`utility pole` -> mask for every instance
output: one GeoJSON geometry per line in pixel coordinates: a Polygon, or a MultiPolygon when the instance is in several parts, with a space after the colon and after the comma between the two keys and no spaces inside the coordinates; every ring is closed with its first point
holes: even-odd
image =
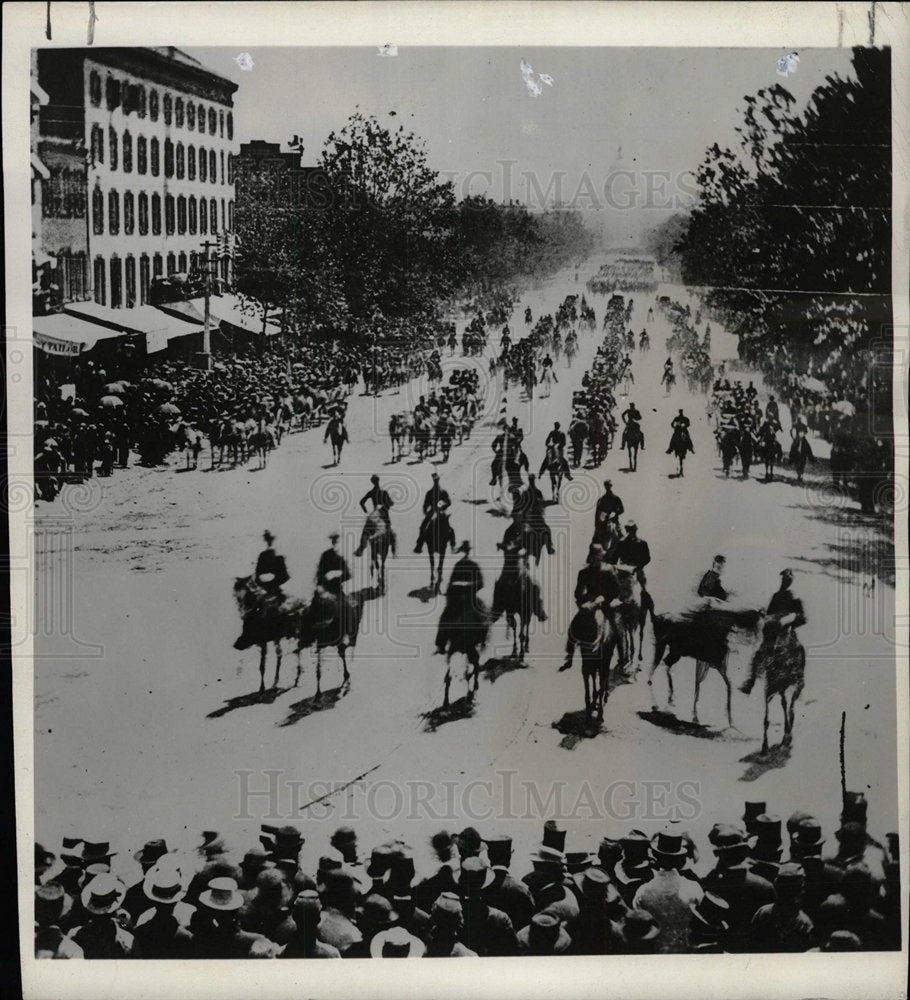
{"type": "Polygon", "coordinates": [[[209,249],[216,244],[209,240],[203,241],[204,307],[203,349],[197,356],[199,368],[207,371],[211,369],[210,314],[210,266],[209,249]]]}

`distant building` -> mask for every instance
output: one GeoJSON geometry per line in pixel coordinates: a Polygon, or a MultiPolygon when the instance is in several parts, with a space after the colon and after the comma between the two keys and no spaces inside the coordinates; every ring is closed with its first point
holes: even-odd
{"type": "MultiPolygon", "coordinates": [[[[154,48],[102,48],[37,50],[37,77],[32,86],[33,123],[37,106],[39,126],[32,131],[33,218],[41,220],[33,243],[36,265],[43,255],[53,258],[53,284],[62,303],[90,298],[100,306],[124,310],[149,303],[153,278],[194,271],[203,240],[233,229],[234,199],[232,156],[234,149],[233,97],[238,85],[202,66],[197,60],[173,47],[154,48]],[[36,172],[41,180],[36,193],[36,172]]],[[[230,280],[230,260],[226,257],[219,262],[222,279],[230,280]]]]}
{"type": "Polygon", "coordinates": [[[255,206],[270,206],[292,208],[326,208],[330,203],[330,189],[326,175],[319,167],[301,165],[303,147],[301,142],[291,151],[282,151],[279,144],[262,140],[254,140],[240,145],[239,153],[235,160],[234,173],[238,211],[251,209],[255,206]]]}

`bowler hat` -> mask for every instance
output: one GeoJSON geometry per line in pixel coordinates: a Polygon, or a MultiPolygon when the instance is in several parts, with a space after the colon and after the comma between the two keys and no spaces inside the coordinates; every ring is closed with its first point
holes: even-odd
{"type": "Polygon", "coordinates": [[[467,827],[455,837],[461,856],[464,857],[475,855],[480,852],[483,841],[478,831],[472,827],[467,827]]]}
{"type": "Polygon", "coordinates": [[[788,862],[780,866],[774,880],[775,887],[796,887],[805,884],[805,874],[801,865],[792,862],[788,862]]]}
{"type": "Polygon", "coordinates": [[[622,933],[627,942],[639,942],[652,940],[660,934],[660,928],[656,920],[648,911],[641,909],[633,909],[626,915],[622,925],[622,933]]]}
{"type": "Polygon", "coordinates": [[[820,824],[815,818],[810,816],[801,820],[795,829],[794,846],[800,849],[808,849],[820,848],[824,841],[820,824]]]}
{"type": "Polygon", "coordinates": [[[431,915],[435,924],[457,924],[463,919],[463,909],[459,897],[452,893],[446,892],[438,896],[432,907],[431,915]]]}
{"type": "Polygon", "coordinates": [[[365,923],[379,930],[389,927],[398,922],[399,916],[388,899],[377,891],[367,896],[362,903],[361,912],[365,923]]]}
{"type": "Polygon", "coordinates": [[[35,885],[35,920],[39,925],[44,926],[56,924],[72,907],[72,900],[65,892],[63,886],[57,883],[51,882],[44,885],[35,885]]]}
{"type": "Polygon", "coordinates": [[[547,910],[534,915],[529,924],[518,932],[518,939],[532,955],[541,955],[565,953],[571,945],[571,939],[557,916],[547,910]]]}
{"type": "Polygon", "coordinates": [[[260,841],[273,859],[297,861],[300,849],[305,842],[305,839],[297,828],[291,825],[286,825],[278,828],[263,824],[261,828],[260,841]]]}
{"type": "Polygon", "coordinates": [[[370,859],[366,868],[366,874],[370,877],[376,879],[380,878],[388,871],[391,864],[391,858],[393,851],[393,846],[390,842],[372,848],[370,859]]]}
{"type": "Polygon", "coordinates": [[[169,853],[166,843],[164,839],[155,839],[145,843],[142,849],[134,854],[134,859],[142,865],[154,865],[160,858],[169,853]]]}

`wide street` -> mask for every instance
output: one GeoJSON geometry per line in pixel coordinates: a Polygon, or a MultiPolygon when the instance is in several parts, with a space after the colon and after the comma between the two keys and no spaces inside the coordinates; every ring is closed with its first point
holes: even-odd
{"type": "MultiPolygon", "coordinates": [[[[689,395],[681,378],[670,397],[658,385],[670,328],[656,308],[649,355],[634,354],[632,399],[643,413],[647,445],[633,474],[616,448],[600,469],[580,469],[547,514],[558,551],[542,558],[539,574],[549,621],[534,623],[527,665],[512,664],[503,621],[494,626],[473,711],[439,719],[444,663],[432,647],[443,599],[430,596],[428,557],[413,555],[422,498],[436,465],[409,457],[390,464],[388,416],[411,406],[426,387],[415,382],[399,394],[351,397],[347,416],[351,440],[336,470],[321,427],[287,437],[261,472],[251,466],[212,472],[207,448],[198,471],[183,472],[181,457],[158,469],[135,467],[103,481],[103,499],[55,534],[41,530],[65,514],[62,498],[38,509],[39,601],[66,610],[65,627],[45,624],[35,643],[36,839],[54,844],[67,834],[114,841],[159,836],[192,846],[202,828],[221,830],[230,843],[254,843],[267,802],[254,798],[244,819],[238,772],[250,772],[249,788],[265,789],[268,771],[280,772],[280,806],[286,817],[294,804],[287,781],[301,782],[298,807],[334,786],[361,780],[295,816],[309,823],[308,844],[316,853],[342,819],[357,826],[364,847],[400,832],[421,852],[434,829],[467,825],[463,792],[471,781],[533,781],[543,802],[564,781],[563,810],[570,810],[585,782],[602,805],[605,790],[627,782],[614,798],[620,826],[655,831],[667,817],[648,795],[674,806],[680,782],[688,782],[699,813],[684,824],[701,837],[719,819],[738,819],[745,799],[764,799],[781,816],[803,807],[832,830],[840,807],[839,726],[845,710],[847,786],[867,791],[877,832],[897,827],[893,572],[880,568],[872,595],[863,590],[887,545],[881,524],[832,499],[816,466],[810,483],[762,482],[760,466],[747,481],[721,474],[703,396],[689,395]],[[726,585],[744,602],[764,608],[788,565],[809,618],[800,635],[808,653],[806,689],[797,707],[793,754],[754,760],[761,742],[762,684],[748,698],[737,690],[747,672],[753,646],[736,647],[730,659],[735,730],[724,730],[724,686],[715,672],[703,684],[699,709],[702,732],[649,720],[650,624],[646,632],[642,675],[610,693],[603,733],[582,735],[575,714],[584,706],[580,667],[559,674],[575,579],[590,541],[594,505],[607,476],[651,547],[648,583],[658,611],[678,611],[692,602],[696,585],[718,551],[727,557],[726,585]],[[322,700],[316,700],[313,655],[306,650],[300,686],[292,688],[296,659],[287,649],[278,688],[259,699],[258,651],[234,651],[240,620],[232,596],[233,578],[250,573],[268,527],[292,574],[286,591],[309,598],[317,559],[331,529],[340,528],[349,558],[364,522],[358,503],[375,471],[397,500],[391,516],[399,541],[384,594],[370,597],[351,667],[352,685],[340,698],[341,669],[334,652],[325,657],[322,700]],[[420,794],[440,811],[447,793],[457,801],[456,818],[435,819],[427,807],[383,820],[397,805],[391,784],[429,782],[420,794]],[[670,420],[681,405],[691,420],[695,450],[679,479],[667,448],[670,420]],[[55,604],[41,588],[63,587],[55,604]]],[[[438,470],[453,499],[452,518],[458,540],[469,539],[484,572],[487,602],[502,561],[495,548],[508,522],[487,487],[494,424],[502,405],[502,390],[482,359],[461,359],[460,352],[443,366],[478,365],[486,391],[485,412],[472,435],[438,470]]],[[[512,388],[505,409],[522,424],[532,471],[537,472],[552,422],[571,419],[571,398],[601,341],[606,297],[589,294],[599,329],[580,334],[581,348],[570,370],[560,359],[552,397],[527,402],[512,388]]],[[[595,256],[580,271],[564,271],[521,298],[511,324],[515,339],[526,332],[522,312],[554,312],[567,293],[580,293],[602,260],[595,256]]],[[[539,839],[542,818],[496,820],[510,810],[478,785],[470,804],[490,817],[473,821],[484,833],[499,829],[513,836],[519,856],[539,839]]],[[[674,668],[679,719],[691,719],[694,664],[686,659],[674,668]]],[[[581,804],[567,827],[598,838],[605,828],[581,804]]],[[[638,334],[655,296],[637,293],[631,326],[638,334]]],[[[735,345],[714,327],[714,356],[735,358],[735,345]]],[[[355,590],[368,587],[365,560],[353,560],[355,590]]],[[[655,677],[656,698],[666,707],[664,668],[655,677]]],[[[771,739],[780,739],[780,708],[775,704],[771,739]]],[[[527,796],[516,795],[510,813],[521,816],[527,796]]],[[[465,691],[459,671],[451,693],[458,700],[465,691]]]]}

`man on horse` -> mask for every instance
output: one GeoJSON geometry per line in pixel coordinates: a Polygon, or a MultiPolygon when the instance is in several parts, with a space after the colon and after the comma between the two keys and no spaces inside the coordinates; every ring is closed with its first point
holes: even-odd
{"type": "Polygon", "coordinates": [[[723,555],[718,554],[714,557],[712,568],[704,574],[699,584],[697,592],[699,597],[715,601],[727,602],[730,596],[721,583],[721,576],[723,572],[726,560],[723,555]]]}
{"type": "Polygon", "coordinates": [[[543,512],[545,501],[542,493],[536,484],[536,478],[533,473],[529,473],[527,487],[515,496],[514,510],[521,512],[532,534],[536,535],[540,542],[541,548],[545,547],[551,556],[555,553],[550,530],[544,519],[543,512]]]}
{"type": "Polygon", "coordinates": [[[673,419],[670,426],[673,430],[673,432],[666,454],[670,454],[675,451],[678,445],[682,445],[688,451],[694,454],[694,449],[689,432],[690,420],[686,417],[682,408],[680,408],[677,415],[673,419]]]}
{"type": "Polygon", "coordinates": [[[771,395],[765,409],[765,415],[766,421],[775,421],[780,427],[780,422],[779,407],[774,395],[771,395]]]}
{"type": "Polygon", "coordinates": [[[555,422],[553,428],[545,440],[545,448],[552,446],[556,448],[560,456],[563,455],[566,442],[566,434],[561,430],[561,426],[559,422],[555,422]]]}
{"type": "Polygon", "coordinates": [[[571,668],[576,642],[576,623],[588,613],[600,610],[611,624],[618,637],[623,632],[619,618],[620,596],[618,584],[615,576],[604,563],[604,548],[598,544],[590,546],[588,562],[578,573],[574,596],[578,610],[570,625],[566,645],[566,657],[558,672],[562,672],[571,668]]]}
{"type": "Polygon", "coordinates": [[[637,535],[637,523],[629,519],[624,526],[626,536],[617,544],[613,557],[616,564],[620,563],[634,568],[636,577],[643,589],[646,585],[646,579],[643,568],[648,565],[651,559],[648,543],[637,535]]]}
{"type": "MultiPolygon", "coordinates": [[[[802,601],[792,593],[793,572],[789,567],[780,572],[781,582],[779,589],[773,594],[769,602],[766,614],[770,620],[765,627],[764,643],[773,643],[782,642],[797,646],[796,629],[806,624],[807,620],[802,601]]],[[[740,690],[746,694],[750,693],[756,680],[761,657],[755,656],[752,660],[750,677],[741,685],[740,690]]]]}
{"type": "Polygon", "coordinates": [[[351,626],[353,615],[343,586],[352,576],[345,558],[338,550],[339,534],[336,530],[329,534],[331,546],[321,554],[318,562],[315,581],[316,587],[332,597],[338,602],[342,627],[342,637],[351,637],[351,626]]]}
{"type": "Polygon", "coordinates": [[[282,587],[290,578],[286,565],[285,558],[277,553],[273,546],[276,537],[267,530],[262,534],[267,546],[258,556],[254,573],[255,582],[262,588],[266,600],[276,606],[280,604],[284,598],[282,587]]]}
{"type": "Polygon", "coordinates": [[[621,417],[624,427],[621,443],[621,449],[625,449],[627,445],[629,433],[633,425],[637,427],[640,442],[639,446],[642,451],[645,450],[645,438],[640,425],[642,418],[642,414],[638,410],[634,402],[630,402],[628,408],[622,413],[621,417]]]}
{"type": "Polygon", "coordinates": [[[451,506],[451,500],[448,492],[440,487],[440,478],[438,472],[432,472],[433,483],[430,489],[426,492],[423,503],[424,518],[420,527],[417,543],[414,549],[415,553],[420,553],[426,541],[426,534],[434,513],[446,514],[451,506]]]}
{"type": "MultiPolygon", "coordinates": [[[[372,487],[359,501],[362,511],[367,512],[367,503],[372,502],[372,511],[376,511],[391,534],[391,527],[389,511],[393,505],[391,497],[385,489],[381,488],[379,476],[375,474],[371,476],[372,487]]],[[[368,525],[365,525],[361,535],[360,542],[355,554],[360,555],[365,548],[369,537],[368,525]]]]}

